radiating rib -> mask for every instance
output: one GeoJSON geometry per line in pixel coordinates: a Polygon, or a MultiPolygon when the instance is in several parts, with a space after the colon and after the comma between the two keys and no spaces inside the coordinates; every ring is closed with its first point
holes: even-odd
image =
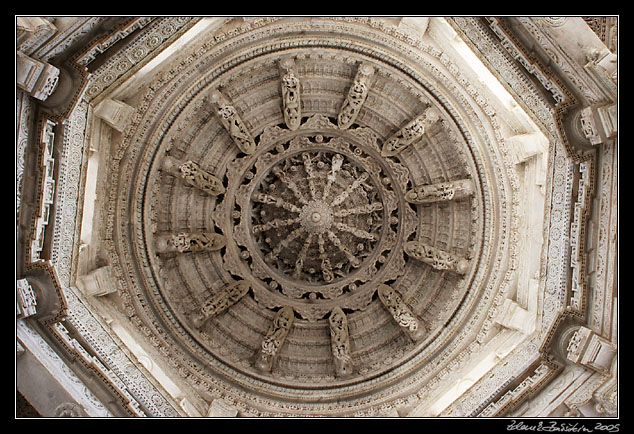
{"type": "Polygon", "coordinates": [[[309,247],[312,242],[312,238],[313,234],[309,233],[306,239],[302,248],[299,253],[298,258],[295,264],[294,279],[298,279],[301,273],[306,255],[307,251],[309,247]]]}
{"type": "Polygon", "coordinates": [[[320,254],[322,274],[325,281],[329,282],[333,280],[334,276],[329,258],[327,257],[324,246],[324,240],[321,233],[318,236],[318,245],[320,254]]]}
{"type": "Polygon", "coordinates": [[[289,226],[300,221],[300,217],[292,219],[282,219],[276,218],[264,224],[260,225],[253,225],[253,231],[254,233],[266,231],[275,228],[289,226]]]}
{"type": "Polygon", "coordinates": [[[372,241],[376,241],[376,235],[363,230],[352,227],[344,223],[337,222],[332,225],[338,229],[350,233],[359,238],[367,239],[372,241]]]}
{"type": "Polygon", "coordinates": [[[259,193],[253,197],[253,200],[257,202],[268,204],[281,208],[285,209],[292,212],[300,213],[302,209],[290,203],[289,203],[282,199],[268,194],[263,193],[259,193]]]}
{"type": "Polygon", "coordinates": [[[317,195],[315,186],[313,180],[315,177],[314,171],[312,165],[312,161],[307,153],[302,153],[302,157],[305,169],[308,175],[307,179],[310,192],[313,200],[317,199],[317,195]]]}
{"type": "Polygon", "coordinates": [[[299,202],[303,204],[307,204],[308,200],[306,199],[293,180],[288,177],[281,169],[275,167],[272,171],[295,195],[299,202]]]}
{"type": "Polygon", "coordinates": [[[333,217],[346,217],[353,214],[368,214],[373,212],[378,211],[383,209],[383,204],[379,202],[372,202],[374,203],[358,206],[353,208],[343,209],[338,210],[333,212],[333,217]]]}
{"type": "Polygon", "coordinates": [[[287,238],[281,241],[272,252],[274,257],[279,255],[282,249],[288,247],[288,244],[297,238],[301,233],[305,232],[303,228],[300,226],[288,234],[287,238]]]}
{"type": "Polygon", "coordinates": [[[362,183],[366,181],[369,175],[364,172],[360,177],[354,180],[352,184],[351,184],[332,201],[331,205],[336,206],[342,203],[349,195],[353,191],[359,187],[362,183]]]}
{"type": "Polygon", "coordinates": [[[360,265],[360,261],[343,245],[339,239],[330,229],[327,233],[330,240],[341,252],[345,254],[349,261],[354,267],[358,267],[360,265]]]}
{"type": "Polygon", "coordinates": [[[329,194],[332,184],[336,178],[336,174],[341,168],[343,161],[343,157],[339,154],[335,154],[332,159],[331,168],[331,172],[327,176],[327,183],[323,190],[322,200],[325,201],[329,194]]]}

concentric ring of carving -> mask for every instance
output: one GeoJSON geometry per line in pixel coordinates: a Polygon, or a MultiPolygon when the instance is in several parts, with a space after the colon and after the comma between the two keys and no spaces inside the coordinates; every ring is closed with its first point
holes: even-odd
{"type": "Polygon", "coordinates": [[[257,281],[254,287],[256,299],[269,308],[290,304],[304,319],[315,320],[321,318],[336,306],[352,309],[362,309],[369,305],[377,284],[401,276],[405,266],[403,250],[399,243],[416,230],[416,214],[406,203],[404,196],[409,178],[407,169],[398,163],[380,157],[380,150],[373,132],[363,128],[341,130],[326,117],[317,115],[307,120],[296,132],[278,127],[267,128],[261,135],[258,150],[254,155],[236,159],[227,173],[229,180],[228,194],[218,208],[223,212],[231,214],[231,219],[224,219],[218,214],[219,225],[232,233],[236,250],[228,246],[224,259],[225,266],[240,277],[257,281]]]}

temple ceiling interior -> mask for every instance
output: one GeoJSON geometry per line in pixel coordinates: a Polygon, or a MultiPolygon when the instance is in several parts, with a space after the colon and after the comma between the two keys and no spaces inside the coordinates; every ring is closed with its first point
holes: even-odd
{"type": "MultiPolygon", "coordinates": [[[[131,369],[127,373],[162,397],[138,408],[168,415],[311,416],[468,416],[514,410],[504,392],[535,383],[541,387],[564,372],[579,378],[581,374],[560,364],[572,347],[543,350],[568,319],[560,318],[581,296],[570,295],[566,240],[570,233],[571,205],[583,190],[587,160],[570,151],[552,114],[562,83],[531,74],[503,56],[495,57],[472,41],[479,36],[465,18],[171,17],[140,23],[103,59],[106,43],[78,52],[72,60],[90,72],[63,134],[78,142],[79,155],[60,156],[76,163],[80,193],[71,196],[71,177],[58,184],[54,230],[41,255],[50,255],[67,304],[66,336],[105,349],[114,341],[131,369]]],[[[106,366],[119,366],[113,353],[95,351],[106,366]]],[[[562,403],[547,411],[562,412],[562,403]]]]}

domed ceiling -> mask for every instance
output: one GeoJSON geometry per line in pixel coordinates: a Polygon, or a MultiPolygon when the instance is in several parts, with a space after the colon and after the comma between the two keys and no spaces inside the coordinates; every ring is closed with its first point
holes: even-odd
{"type": "Polygon", "coordinates": [[[490,107],[441,51],[351,20],[285,19],[260,27],[248,27],[227,40],[203,44],[182,55],[139,92],[138,109],[113,152],[108,175],[107,224],[103,231],[109,259],[124,288],[122,307],[139,332],[146,336],[179,374],[197,393],[222,397],[247,415],[350,415],[397,400],[406,405],[423,396],[450,364],[459,363],[476,337],[491,333],[493,300],[508,282],[518,244],[508,235],[515,222],[517,180],[490,107]]]}

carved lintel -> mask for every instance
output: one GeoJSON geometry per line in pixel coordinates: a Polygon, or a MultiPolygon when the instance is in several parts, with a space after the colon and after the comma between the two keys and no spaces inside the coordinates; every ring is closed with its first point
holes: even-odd
{"type": "Polygon", "coordinates": [[[256,146],[255,142],[251,134],[238,114],[235,108],[225,96],[220,91],[216,90],[211,94],[211,100],[217,107],[217,112],[223,125],[241,152],[248,154],[255,152],[256,146]]]}
{"type": "Polygon", "coordinates": [[[250,284],[246,281],[237,281],[224,286],[221,290],[207,299],[201,307],[199,312],[193,316],[193,323],[195,327],[199,328],[209,319],[214,316],[216,316],[223,312],[243,298],[246,295],[250,288],[250,284]]]}
{"type": "Polygon", "coordinates": [[[287,126],[290,130],[295,130],[301,125],[301,109],[300,82],[295,69],[295,64],[293,58],[288,57],[280,60],[279,65],[283,73],[281,81],[281,87],[284,119],[287,126]]]}
{"type": "Polygon", "coordinates": [[[188,252],[215,251],[220,249],[226,245],[226,239],[224,235],[211,232],[194,233],[178,232],[180,233],[160,235],[156,237],[156,249],[158,253],[163,253],[178,252],[183,253],[188,252]]]}
{"type": "Polygon", "coordinates": [[[294,321],[294,312],[291,306],[285,306],[278,311],[261,344],[257,357],[255,365],[256,369],[262,372],[270,372],[277,357],[294,321]]]}
{"type": "Polygon", "coordinates": [[[369,91],[371,78],[373,77],[375,71],[373,67],[367,64],[361,64],[358,69],[356,76],[338,115],[338,125],[340,129],[345,129],[351,126],[354,122],[361,108],[367,97],[369,91]]]}
{"type": "Polygon", "coordinates": [[[409,308],[403,301],[397,291],[388,285],[380,284],[378,288],[378,295],[382,303],[390,313],[399,326],[403,328],[413,340],[418,340],[422,338],[424,334],[424,329],[421,323],[414,315],[409,308]]]}
{"type": "Polygon", "coordinates": [[[472,181],[468,179],[457,180],[429,185],[418,186],[410,190],[406,193],[405,198],[409,203],[420,204],[457,199],[461,199],[469,196],[474,193],[474,187],[472,181]]]}
{"type": "Polygon", "coordinates": [[[424,112],[406,125],[385,141],[381,152],[384,157],[393,156],[397,154],[412,143],[421,139],[425,133],[426,127],[431,125],[440,119],[440,114],[434,107],[428,107],[424,112]]]}
{"type": "Polygon", "coordinates": [[[352,360],[350,356],[350,350],[348,324],[347,318],[341,307],[335,307],[332,311],[329,318],[331,346],[337,377],[343,377],[352,374],[352,360]]]}
{"type": "Polygon", "coordinates": [[[469,262],[464,258],[459,257],[431,246],[429,246],[417,241],[412,241],[404,244],[404,250],[407,255],[422,262],[426,263],[438,270],[447,270],[456,272],[463,275],[468,270],[469,262]]]}

